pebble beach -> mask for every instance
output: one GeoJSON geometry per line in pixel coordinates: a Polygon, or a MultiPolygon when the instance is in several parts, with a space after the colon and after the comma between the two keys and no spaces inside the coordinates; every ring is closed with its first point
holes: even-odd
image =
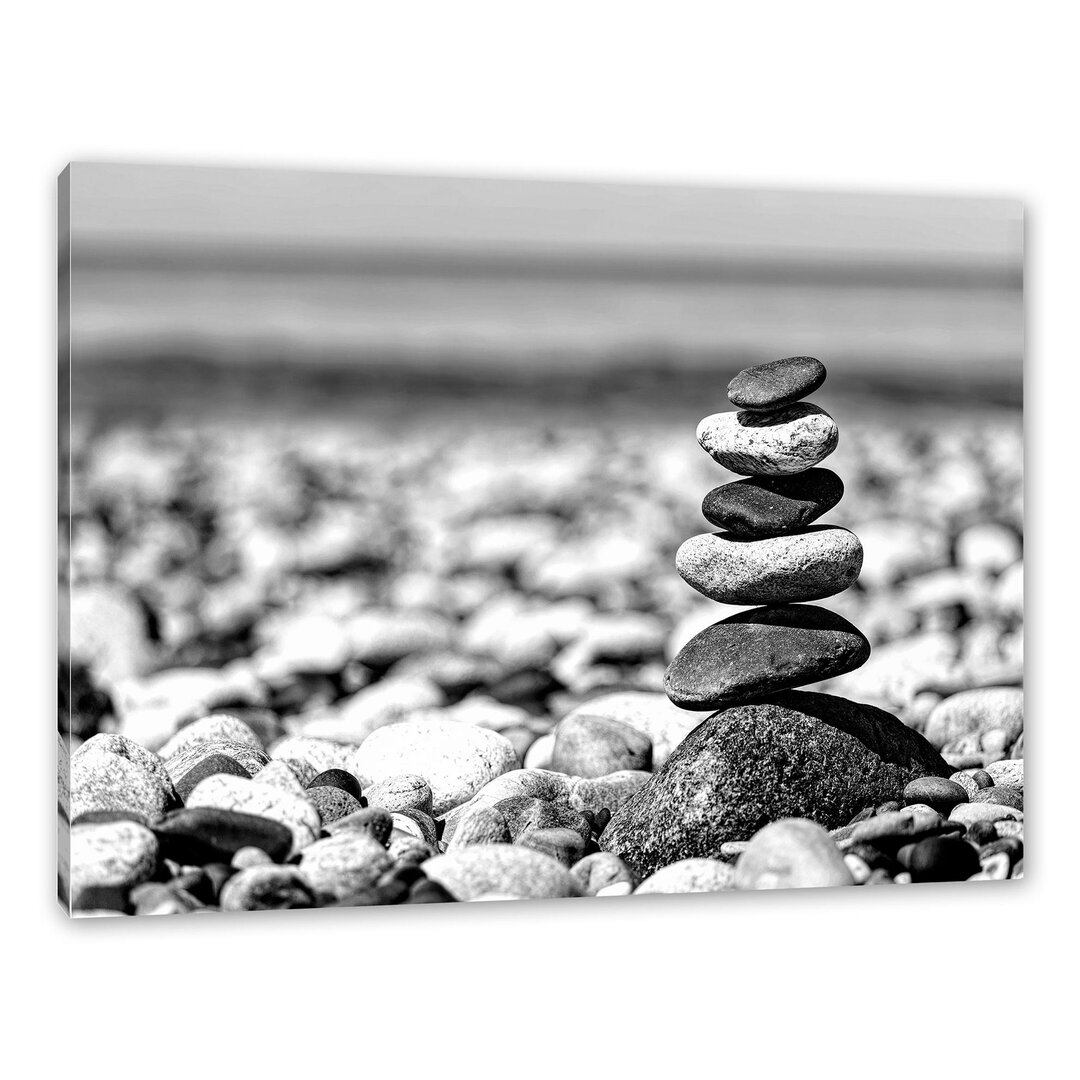
{"type": "Polygon", "coordinates": [[[1023,462],[1020,411],[1003,407],[822,409],[811,401],[727,400],[729,371],[699,408],[700,426],[666,417],[579,414],[560,424],[429,409],[404,424],[331,420],[84,425],[71,431],[71,517],[61,532],[62,576],[70,574],[70,657],[60,670],[60,901],[80,915],[148,914],[1015,879],[1023,876],[1023,462]],[[756,412],[769,422],[742,426],[754,439],[731,448],[731,418],[756,412]]]}

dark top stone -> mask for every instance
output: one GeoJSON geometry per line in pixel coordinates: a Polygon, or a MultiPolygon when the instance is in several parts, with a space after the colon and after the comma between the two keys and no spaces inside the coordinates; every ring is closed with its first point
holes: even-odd
{"type": "Polygon", "coordinates": [[[293,834],[285,825],[265,817],[241,812],[208,807],[179,809],[168,814],[152,827],[159,842],[161,856],[185,865],[203,865],[217,862],[228,863],[240,848],[250,846],[261,848],[277,863],[289,856],[293,841],[293,834]]]}
{"type": "Polygon", "coordinates": [[[840,478],[828,468],[813,468],[792,476],[758,476],[722,485],[710,491],[702,502],[702,514],[712,524],[739,536],[754,538],[787,534],[808,526],[835,506],[843,496],[844,486],[840,478]]]}
{"type": "Polygon", "coordinates": [[[786,817],[807,817],[832,830],[845,824],[861,807],[900,797],[907,782],[926,775],[948,776],[952,770],[923,737],[902,724],[896,717],[874,707],[823,694],[787,691],[766,699],[727,708],[708,718],[682,741],[665,764],[616,812],[599,842],[644,876],[667,864],[689,857],[719,857],[721,843],[750,839],[765,824],[786,817]]]}
{"type": "Polygon", "coordinates": [[[798,401],[817,390],[825,380],[827,372],[823,364],[813,357],[792,357],[744,369],[737,374],[728,385],[728,399],[739,408],[754,411],[767,411],[784,407],[798,401]]]}
{"type": "Polygon", "coordinates": [[[788,605],[758,608],[729,617],[701,631],[684,646],[667,669],[664,685],[669,698],[682,708],[701,710],[711,709],[847,673],[861,666],[870,655],[871,647],[864,635],[846,619],[824,608],[805,605],[788,605]]]}
{"type": "Polygon", "coordinates": [[[308,790],[321,787],[333,787],[347,793],[357,800],[361,799],[361,787],[356,777],[345,770],[334,768],[324,771],[315,776],[307,786],[308,790]]]}

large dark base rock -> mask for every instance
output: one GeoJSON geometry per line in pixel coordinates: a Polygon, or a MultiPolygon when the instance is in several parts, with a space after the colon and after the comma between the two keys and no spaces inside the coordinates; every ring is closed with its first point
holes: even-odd
{"type": "Polygon", "coordinates": [[[905,784],[922,775],[948,776],[952,770],[927,741],[892,715],[874,707],[823,694],[789,691],[718,711],[688,735],[658,772],[618,810],[600,838],[601,847],[621,857],[643,876],[677,860],[693,857],[718,857],[721,843],[748,839],[765,824],[786,817],[807,817],[830,829],[844,825],[863,807],[901,798],[905,784]]]}

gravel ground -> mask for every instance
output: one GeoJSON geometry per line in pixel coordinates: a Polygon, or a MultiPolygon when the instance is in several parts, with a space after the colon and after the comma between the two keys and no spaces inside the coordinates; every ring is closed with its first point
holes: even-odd
{"type": "Polygon", "coordinates": [[[709,530],[699,508],[707,490],[734,477],[703,454],[688,426],[632,416],[598,427],[580,419],[549,431],[508,414],[485,424],[434,409],[395,423],[215,423],[73,432],[71,533],[61,530],[61,566],[70,566],[70,664],[60,668],[61,832],[71,836],[70,868],[61,866],[61,895],[82,913],[152,913],[549,896],[601,895],[1022,876],[1023,701],[1022,433],[1018,411],[984,409],[925,416],[910,409],[834,411],[841,443],[827,464],[844,478],[846,496],[823,520],[855,530],[866,551],[859,584],[820,603],[857,625],[874,648],[865,666],[812,688],[884,709],[927,739],[956,775],[920,778],[843,822],[780,821],[653,871],[604,849],[606,823],[669,759],[708,713],[677,710],[662,693],[665,666],[689,637],[726,614],[679,579],[673,554],[686,537],[709,530]]]}

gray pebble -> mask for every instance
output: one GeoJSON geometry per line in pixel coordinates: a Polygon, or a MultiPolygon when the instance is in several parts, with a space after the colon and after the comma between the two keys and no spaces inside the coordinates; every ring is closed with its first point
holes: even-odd
{"type": "Polygon", "coordinates": [[[313,890],[299,869],[293,866],[261,865],[242,869],[228,879],[222,887],[219,900],[222,911],[269,910],[308,908],[316,906],[316,898],[313,890]]]}
{"type": "Polygon", "coordinates": [[[150,877],[156,868],[158,857],[158,841],[150,829],[131,821],[120,821],[111,823],[76,825],[70,831],[71,855],[70,899],[73,908],[102,907],[95,899],[108,890],[123,893],[150,877]]]}
{"type": "Polygon", "coordinates": [[[699,423],[696,434],[699,443],[714,459],[730,471],[743,475],[781,476],[803,472],[817,464],[834,451],[838,442],[838,428],[831,416],[820,407],[807,403],[798,403],[777,411],[758,413],[745,411],[716,413],[706,417],[699,423]]]}
{"type": "Polygon", "coordinates": [[[718,859],[695,857],[674,862],[656,871],[637,886],[633,895],[718,892],[732,890],[735,886],[735,871],[731,864],[718,859]]]}
{"type": "Polygon", "coordinates": [[[393,860],[386,850],[366,830],[346,829],[304,848],[298,867],[319,896],[340,900],[357,891],[374,885],[381,875],[392,867],[393,860]]]}

